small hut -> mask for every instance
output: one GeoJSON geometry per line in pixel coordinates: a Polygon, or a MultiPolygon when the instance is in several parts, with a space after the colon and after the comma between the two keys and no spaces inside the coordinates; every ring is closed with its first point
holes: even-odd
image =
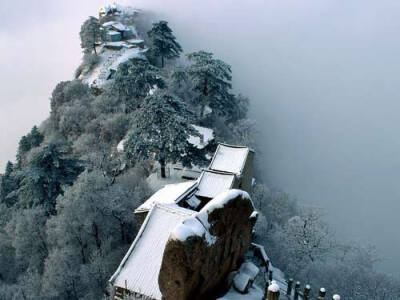
{"type": "Polygon", "coordinates": [[[107,30],[105,34],[105,39],[108,41],[113,42],[120,41],[122,40],[122,36],[120,32],[112,30],[107,30]]]}

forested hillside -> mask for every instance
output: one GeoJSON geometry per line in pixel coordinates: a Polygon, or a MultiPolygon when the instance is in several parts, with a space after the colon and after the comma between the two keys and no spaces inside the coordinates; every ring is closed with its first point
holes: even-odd
{"type": "MultiPolygon", "coordinates": [[[[101,51],[102,29],[105,22],[115,21],[113,17],[99,19],[92,17],[85,21],[80,32],[83,55],[82,65],[78,67],[75,79],[58,83],[51,95],[51,110],[49,118],[26,134],[20,140],[15,162],[8,162],[5,172],[0,178],[0,299],[101,299],[109,295],[107,282],[136,235],[138,228],[132,211],[147,199],[152,192],[146,181],[147,177],[158,169],[164,177],[166,165],[179,161],[186,166],[195,165],[204,166],[209,163],[207,154],[215,149],[215,143],[204,149],[198,149],[188,142],[189,135],[200,136],[192,124],[213,128],[216,141],[249,146],[258,151],[256,140],[257,127],[248,115],[249,99],[232,91],[232,67],[208,50],[185,53],[167,22],[159,21],[147,27],[144,12],[140,17],[125,10],[115,18],[126,26],[136,29],[137,39],[144,39],[145,47],[133,55],[106,57],[107,50],[101,51]],[[115,58],[119,59],[115,72],[101,75],[99,70],[115,58]],[[124,152],[118,151],[117,146],[122,140],[124,152]]],[[[256,229],[256,240],[265,247],[274,264],[284,271],[288,277],[339,293],[346,299],[398,299],[400,284],[394,278],[375,272],[376,255],[370,248],[338,242],[323,220],[323,212],[301,206],[285,192],[269,189],[263,179],[263,168],[256,162],[256,182],[252,199],[260,214],[256,229]]],[[[137,48],[121,46],[120,54],[137,48]]],[[[205,45],[209,50],[213,45],[205,45]]]]}

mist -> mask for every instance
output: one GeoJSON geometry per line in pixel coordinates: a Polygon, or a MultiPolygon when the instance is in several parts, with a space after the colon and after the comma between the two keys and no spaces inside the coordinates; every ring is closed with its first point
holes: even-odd
{"type": "MultiPolygon", "coordinates": [[[[288,192],[302,203],[322,207],[338,237],[350,242],[359,242],[376,245],[379,255],[384,259],[379,266],[382,270],[398,275],[400,267],[400,219],[397,215],[400,208],[400,188],[397,182],[400,174],[399,103],[400,57],[400,2],[395,0],[309,1],[288,0],[218,1],[141,0],[123,2],[159,13],[161,18],[167,19],[186,52],[202,49],[210,51],[232,65],[235,91],[249,96],[251,100],[251,115],[258,123],[261,163],[267,176],[268,184],[288,192]]],[[[48,115],[50,93],[58,81],[70,79],[81,58],[78,32],[81,24],[88,15],[95,15],[101,2],[92,0],[79,5],[79,1],[50,2],[20,1],[23,11],[16,11],[17,4],[1,4],[1,14],[4,25],[0,30],[1,63],[0,118],[0,167],[13,158],[19,137],[48,115]]]]}
{"type": "Polygon", "coordinates": [[[39,125],[49,114],[51,92],[58,82],[71,79],[75,70],[80,62],[82,54],[80,47],[79,31],[82,23],[90,15],[97,16],[98,8],[105,2],[100,0],[83,1],[18,0],[14,1],[2,1],[0,5],[0,16],[2,23],[0,30],[0,64],[2,68],[0,75],[0,172],[3,172],[7,160],[14,160],[19,139],[31,129],[33,125],[39,125]]]}

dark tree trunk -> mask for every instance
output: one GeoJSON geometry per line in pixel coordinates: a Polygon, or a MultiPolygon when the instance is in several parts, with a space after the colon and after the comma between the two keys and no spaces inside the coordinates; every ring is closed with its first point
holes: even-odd
{"type": "Polygon", "coordinates": [[[94,50],[94,52],[97,56],[96,45],[96,44],[94,44],[93,48],[94,50]]]}
{"type": "Polygon", "coordinates": [[[164,68],[164,63],[165,65],[164,60],[164,55],[161,55],[161,67],[164,68]]]}
{"type": "Polygon", "coordinates": [[[166,166],[164,161],[160,161],[161,169],[161,178],[166,178],[166,166]]]}
{"type": "Polygon", "coordinates": [[[94,237],[95,237],[96,245],[99,250],[101,250],[101,241],[99,237],[99,232],[98,227],[96,223],[93,223],[94,237]]]}
{"type": "Polygon", "coordinates": [[[124,224],[123,222],[120,222],[121,239],[121,241],[123,241],[124,243],[125,239],[124,224]]]}
{"type": "Polygon", "coordinates": [[[81,254],[82,261],[81,259],[82,263],[82,264],[86,264],[86,260],[85,253],[84,248],[85,250],[85,246],[80,243],[79,242],[80,246],[80,250],[81,254]]]}
{"type": "Polygon", "coordinates": [[[201,99],[202,101],[201,105],[200,118],[203,118],[204,116],[204,114],[206,103],[207,98],[208,94],[208,77],[206,76],[204,80],[204,84],[203,88],[202,95],[201,99]]]}
{"type": "Polygon", "coordinates": [[[206,104],[202,103],[200,109],[200,118],[202,119],[204,116],[205,109],[205,105],[206,104]]]}

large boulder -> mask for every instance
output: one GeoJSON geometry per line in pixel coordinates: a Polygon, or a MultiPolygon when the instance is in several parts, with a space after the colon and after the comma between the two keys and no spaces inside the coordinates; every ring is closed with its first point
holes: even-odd
{"type": "Polygon", "coordinates": [[[187,219],[177,226],[170,236],[165,249],[159,276],[159,286],[164,300],[207,299],[213,299],[224,287],[224,282],[228,274],[239,267],[241,259],[249,247],[252,237],[252,230],[254,222],[254,207],[248,194],[240,190],[230,190],[219,195],[212,200],[197,214],[187,219]]]}

